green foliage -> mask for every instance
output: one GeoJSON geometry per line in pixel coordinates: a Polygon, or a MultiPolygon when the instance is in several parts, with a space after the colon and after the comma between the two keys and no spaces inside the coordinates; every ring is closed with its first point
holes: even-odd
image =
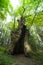
{"type": "Polygon", "coordinates": [[[13,57],[5,53],[6,50],[7,49],[1,46],[0,47],[0,65],[12,65],[12,64],[14,61],[13,57]]]}
{"type": "Polygon", "coordinates": [[[14,59],[10,56],[6,54],[2,54],[1,52],[0,57],[0,65],[12,65],[14,63],[14,59]]]}
{"type": "Polygon", "coordinates": [[[29,36],[30,43],[34,52],[38,51],[43,50],[43,43],[41,38],[37,31],[37,29],[35,25],[36,24],[33,24],[30,29],[30,38],[29,36]]]}
{"type": "Polygon", "coordinates": [[[10,0],[0,0],[0,19],[4,20],[6,17],[8,12],[9,13],[10,13],[9,8],[11,11],[12,7],[10,3],[10,0]]]}
{"type": "Polygon", "coordinates": [[[5,24],[5,22],[0,22],[0,44],[4,46],[7,45],[7,42],[9,45],[10,41],[10,33],[12,29],[13,25],[13,22],[8,22],[10,23],[5,24]]]}
{"type": "Polygon", "coordinates": [[[0,46],[0,54],[2,52],[3,54],[6,49],[4,47],[0,46]]]}
{"type": "Polygon", "coordinates": [[[43,64],[43,51],[39,52],[39,50],[36,54],[36,59],[42,61],[43,64]]]}
{"type": "Polygon", "coordinates": [[[20,0],[21,5],[20,5],[19,9],[18,7],[16,11],[15,9],[15,13],[14,13],[16,17],[21,16],[23,16],[25,19],[26,25],[28,26],[33,24],[34,23],[37,25],[35,26],[42,25],[43,25],[43,4],[42,6],[43,0],[20,0]],[[39,8],[40,10],[38,10],[39,8]],[[42,9],[40,9],[40,8],[41,8],[42,9]]]}
{"type": "Polygon", "coordinates": [[[43,41],[43,26],[38,26],[37,29],[37,31],[40,36],[42,41],[43,41]]]}
{"type": "Polygon", "coordinates": [[[43,26],[43,11],[39,12],[36,16],[34,20],[37,27],[38,26],[43,26]]]}

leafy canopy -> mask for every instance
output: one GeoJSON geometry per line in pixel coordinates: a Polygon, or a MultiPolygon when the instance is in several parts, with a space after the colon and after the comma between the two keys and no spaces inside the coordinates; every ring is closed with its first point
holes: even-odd
{"type": "Polygon", "coordinates": [[[14,13],[16,17],[20,16],[19,17],[23,16],[25,19],[26,23],[24,23],[28,26],[33,24],[34,23],[39,26],[39,25],[43,25],[43,0],[20,0],[20,7],[16,9],[14,13]]]}
{"type": "Polygon", "coordinates": [[[0,0],[0,19],[4,20],[5,19],[8,12],[10,12],[10,10],[12,7],[10,3],[10,0],[0,0]]]}

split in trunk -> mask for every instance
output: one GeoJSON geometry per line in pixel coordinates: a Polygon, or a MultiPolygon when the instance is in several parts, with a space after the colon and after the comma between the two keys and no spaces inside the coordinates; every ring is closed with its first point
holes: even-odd
{"type": "Polygon", "coordinates": [[[13,49],[13,56],[15,54],[19,54],[24,53],[24,41],[26,30],[26,26],[24,24],[21,30],[22,30],[19,40],[15,43],[15,45],[13,49]]]}

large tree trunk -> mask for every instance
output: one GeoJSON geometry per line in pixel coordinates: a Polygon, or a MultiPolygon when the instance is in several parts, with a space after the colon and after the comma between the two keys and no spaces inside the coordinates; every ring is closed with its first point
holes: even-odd
{"type": "Polygon", "coordinates": [[[14,48],[13,49],[13,54],[17,54],[24,53],[24,39],[26,30],[26,26],[24,24],[21,30],[20,38],[18,40],[15,44],[14,48]]]}
{"type": "Polygon", "coordinates": [[[11,31],[11,45],[10,43],[8,50],[7,48],[8,53],[15,55],[14,54],[26,53],[27,55],[27,50],[28,48],[30,52],[31,50],[29,44],[27,48],[26,46],[28,43],[29,38],[28,38],[30,34],[29,33],[29,32],[23,22],[23,19],[21,17],[22,20],[19,21],[19,26],[17,31],[13,31],[15,30],[11,31]],[[20,21],[21,21],[21,22],[20,23],[20,21]]]}
{"type": "Polygon", "coordinates": [[[11,45],[10,43],[8,50],[7,48],[8,52],[8,53],[13,54],[17,54],[24,53],[24,41],[26,30],[26,26],[24,25],[23,24],[22,28],[15,32],[13,30],[11,33],[11,45]]]}

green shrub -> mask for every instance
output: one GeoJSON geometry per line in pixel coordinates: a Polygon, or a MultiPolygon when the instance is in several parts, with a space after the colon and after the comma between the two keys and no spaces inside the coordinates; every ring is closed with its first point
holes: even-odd
{"type": "Polygon", "coordinates": [[[0,46],[0,52],[4,52],[6,49],[4,47],[0,46]]]}
{"type": "Polygon", "coordinates": [[[12,64],[14,61],[15,60],[11,57],[13,56],[11,56],[6,53],[5,52],[6,49],[5,48],[0,46],[0,65],[12,65],[12,64]]]}
{"type": "Polygon", "coordinates": [[[14,59],[9,55],[3,53],[3,55],[1,52],[0,57],[0,65],[12,65],[12,64],[14,61],[14,59]]]}
{"type": "Polygon", "coordinates": [[[43,52],[37,52],[36,55],[36,59],[42,61],[43,63],[43,52]]]}

